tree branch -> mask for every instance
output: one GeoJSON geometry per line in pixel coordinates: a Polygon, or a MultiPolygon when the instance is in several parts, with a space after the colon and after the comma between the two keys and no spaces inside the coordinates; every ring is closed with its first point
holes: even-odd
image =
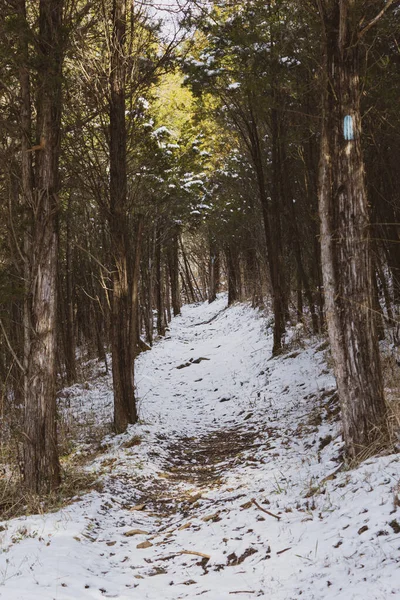
{"type": "Polygon", "coordinates": [[[10,351],[19,368],[21,369],[22,373],[25,373],[25,369],[18,358],[12,346],[5,329],[2,321],[0,318],[0,327],[3,333],[5,340],[10,351]]]}
{"type": "Polygon", "coordinates": [[[385,13],[390,7],[393,4],[394,0],[387,0],[386,4],[378,14],[364,27],[361,30],[358,35],[358,40],[360,40],[369,30],[369,29],[373,27],[385,13]]]}

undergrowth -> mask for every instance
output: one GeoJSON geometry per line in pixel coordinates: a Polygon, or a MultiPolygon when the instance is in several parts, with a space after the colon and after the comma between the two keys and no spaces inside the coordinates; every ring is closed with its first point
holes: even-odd
{"type": "Polygon", "coordinates": [[[22,516],[33,514],[43,514],[49,512],[54,512],[79,499],[81,495],[95,489],[100,492],[102,487],[96,474],[88,472],[81,468],[69,467],[63,470],[62,482],[58,489],[46,495],[37,495],[27,491],[23,484],[22,478],[0,479],[0,520],[6,520],[22,516]]]}
{"type": "Polygon", "coordinates": [[[84,468],[97,456],[104,452],[105,448],[101,440],[112,431],[111,422],[102,423],[96,416],[95,410],[82,412],[79,418],[74,416],[74,411],[69,410],[68,399],[63,392],[58,401],[58,443],[62,480],[58,489],[47,495],[36,495],[26,490],[23,480],[23,452],[22,447],[23,415],[21,410],[4,411],[0,442],[0,521],[31,514],[40,514],[61,509],[82,495],[94,489],[100,490],[101,486],[97,474],[88,471],[84,468]]]}

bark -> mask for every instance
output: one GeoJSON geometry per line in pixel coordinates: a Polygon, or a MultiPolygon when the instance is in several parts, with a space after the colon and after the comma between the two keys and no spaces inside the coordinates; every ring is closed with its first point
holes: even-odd
{"type": "Polygon", "coordinates": [[[231,246],[227,246],[225,251],[227,264],[228,278],[228,306],[230,306],[235,302],[240,300],[241,296],[240,292],[239,267],[239,262],[237,257],[231,246]]]}
{"type": "Polygon", "coordinates": [[[382,291],[386,309],[388,325],[393,327],[394,322],[394,318],[392,309],[392,305],[388,287],[387,284],[385,275],[380,263],[379,257],[377,257],[376,265],[378,277],[379,277],[380,284],[382,291]]]}
{"type": "MultiPolygon", "coordinates": [[[[20,113],[21,135],[21,187],[23,210],[25,216],[24,245],[23,251],[24,267],[24,297],[23,318],[24,340],[24,357],[23,361],[24,371],[24,398],[27,398],[28,380],[27,374],[30,350],[31,326],[30,285],[32,228],[31,211],[33,207],[33,196],[34,184],[32,162],[32,154],[29,150],[32,146],[32,116],[30,75],[28,67],[29,55],[25,30],[20,36],[20,68],[19,73],[21,106],[20,113]]],[[[25,0],[19,0],[17,7],[21,22],[27,27],[25,0]]]]}
{"type": "Polygon", "coordinates": [[[135,247],[134,264],[132,276],[131,320],[131,329],[133,341],[135,348],[135,357],[140,353],[140,327],[139,304],[139,292],[140,270],[140,266],[142,246],[142,237],[144,226],[144,219],[141,214],[138,218],[135,234],[135,239],[136,243],[135,247]]]}
{"type": "Polygon", "coordinates": [[[301,277],[298,270],[297,273],[297,319],[298,323],[302,322],[303,320],[303,301],[302,286],[302,282],[301,277]]]}
{"type": "Polygon", "coordinates": [[[169,248],[168,257],[168,266],[170,282],[171,296],[173,315],[178,316],[181,311],[180,291],[179,282],[179,227],[175,226],[169,248]]]}
{"type": "Polygon", "coordinates": [[[73,287],[72,260],[71,229],[71,198],[69,196],[66,219],[66,255],[65,276],[66,284],[65,313],[66,317],[65,322],[65,360],[67,381],[70,385],[75,382],[77,377],[75,351],[76,351],[75,328],[74,306],[73,287]]]}
{"type": "Polygon", "coordinates": [[[323,124],[319,178],[319,211],[321,223],[321,247],[327,323],[342,413],[344,435],[348,456],[355,458],[386,430],[386,416],[376,326],[373,310],[373,288],[368,208],[361,143],[360,90],[359,74],[360,66],[360,48],[357,38],[357,21],[353,12],[357,4],[356,0],[333,0],[321,11],[325,32],[325,76],[323,104],[323,124]],[[346,140],[344,136],[344,119],[350,115],[353,125],[354,139],[346,140]]]}
{"type": "Polygon", "coordinates": [[[201,293],[197,285],[195,278],[191,269],[190,264],[185,251],[182,241],[180,244],[183,261],[184,271],[186,279],[186,286],[188,291],[188,295],[189,301],[194,303],[200,299],[203,300],[201,293]],[[196,286],[198,296],[195,292],[193,281],[196,286]]]}
{"type": "Polygon", "coordinates": [[[171,304],[171,284],[170,279],[167,273],[166,273],[164,285],[165,293],[165,320],[168,326],[171,321],[172,319],[171,304]]]}
{"type": "Polygon", "coordinates": [[[162,238],[161,229],[160,225],[157,229],[157,234],[155,254],[156,282],[156,293],[157,315],[157,332],[159,336],[165,336],[166,326],[164,308],[163,278],[162,250],[161,248],[162,238]]]}
{"type": "Polygon", "coordinates": [[[210,247],[209,272],[209,297],[208,299],[210,303],[216,300],[219,289],[220,283],[220,259],[218,250],[214,246],[214,244],[211,244],[210,247]]]}
{"type": "Polygon", "coordinates": [[[146,340],[151,347],[153,343],[153,331],[154,327],[153,318],[154,277],[155,249],[156,232],[153,235],[149,237],[146,247],[146,255],[142,263],[142,267],[141,304],[141,310],[146,336],[146,340]]]}
{"type": "Polygon", "coordinates": [[[110,201],[109,222],[112,245],[113,261],[112,287],[113,291],[112,304],[112,361],[114,404],[114,425],[117,432],[123,432],[129,423],[137,422],[137,415],[134,391],[134,344],[132,340],[131,321],[132,299],[129,269],[130,251],[128,223],[127,190],[127,141],[125,116],[126,104],[125,90],[126,86],[125,49],[126,25],[126,0],[113,0],[110,87],[110,201]]]}
{"type": "Polygon", "coordinates": [[[25,415],[24,472],[27,487],[34,492],[48,491],[57,487],[60,481],[60,474],[57,449],[56,410],[56,318],[58,255],[58,215],[59,205],[58,192],[59,188],[58,165],[60,149],[60,137],[62,94],[62,73],[63,51],[62,28],[63,0],[41,0],[39,6],[39,35],[38,46],[39,58],[38,77],[39,87],[37,105],[37,134],[40,148],[36,152],[36,187],[33,197],[33,227],[30,282],[31,330],[30,350],[28,364],[25,415]]]}

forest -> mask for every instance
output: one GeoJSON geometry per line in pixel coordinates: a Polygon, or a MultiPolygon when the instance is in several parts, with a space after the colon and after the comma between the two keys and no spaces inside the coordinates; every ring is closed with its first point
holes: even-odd
{"type": "MultiPolygon", "coordinates": [[[[94,371],[109,381],[110,414],[96,417],[110,446],[143,426],[144,387],[150,395],[168,385],[157,372],[178,347],[161,356],[161,349],[180,343],[184,328],[198,326],[199,336],[186,338],[191,350],[179,356],[179,376],[208,367],[206,350],[196,345],[229,314],[238,326],[245,364],[264,373],[272,366],[290,388],[300,381],[303,362],[311,348],[323,349],[339,430],[320,439],[320,451],[339,435],[343,466],[356,469],[372,457],[398,459],[400,427],[400,177],[400,1],[394,0],[0,0],[0,468],[0,519],[12,519],[81,493],[72,446],[73,432],[65,430],[65,411],[79,386],[82,399],[93,384],[94,371]],[[262,327],[263,350],[254,355],[252,327],[262,327]]],[[[244,452],[250,434],[235,407],[232,412],[242,428],[236,452],[244,452]]],[[[201,438],[212,462],[222,452],[214,438],[201,438]]],[[[156,448],[163,430],[161,415],[148,449],[156,448]]],[[[398,476],[390,483],[395,508],[400,505],[398,476]]],[[[233,452],[224,432],[219,435],[225,454],[233,452]]],[[[193,404],[190,419],[209,418],[204,414],[193,404]]],[[[167,411],[185,412],[178,397],[167,411]]],[[[326,389],[310,390],[323,400],[326,389]]],[[[329,598],[315,590],[308,598],[329,598]]],[[[33,594],[17,595],[4,598],[34,598],[33,594]]],[[[215,590],[206,598],[223,600],[215,590]]],[[[267,384],[259,388],[258,399],[264,396],[267,384]]]]}

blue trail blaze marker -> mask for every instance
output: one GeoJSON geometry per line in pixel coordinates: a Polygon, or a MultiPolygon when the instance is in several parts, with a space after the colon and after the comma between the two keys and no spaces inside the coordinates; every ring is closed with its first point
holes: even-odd
{"type": "Polygon", "coordinates": [[[353,119],[351,115],[348,115],[344,117],[344,136],[345,140],[349,141],[354,140],[354,138],[353,119]]]}

